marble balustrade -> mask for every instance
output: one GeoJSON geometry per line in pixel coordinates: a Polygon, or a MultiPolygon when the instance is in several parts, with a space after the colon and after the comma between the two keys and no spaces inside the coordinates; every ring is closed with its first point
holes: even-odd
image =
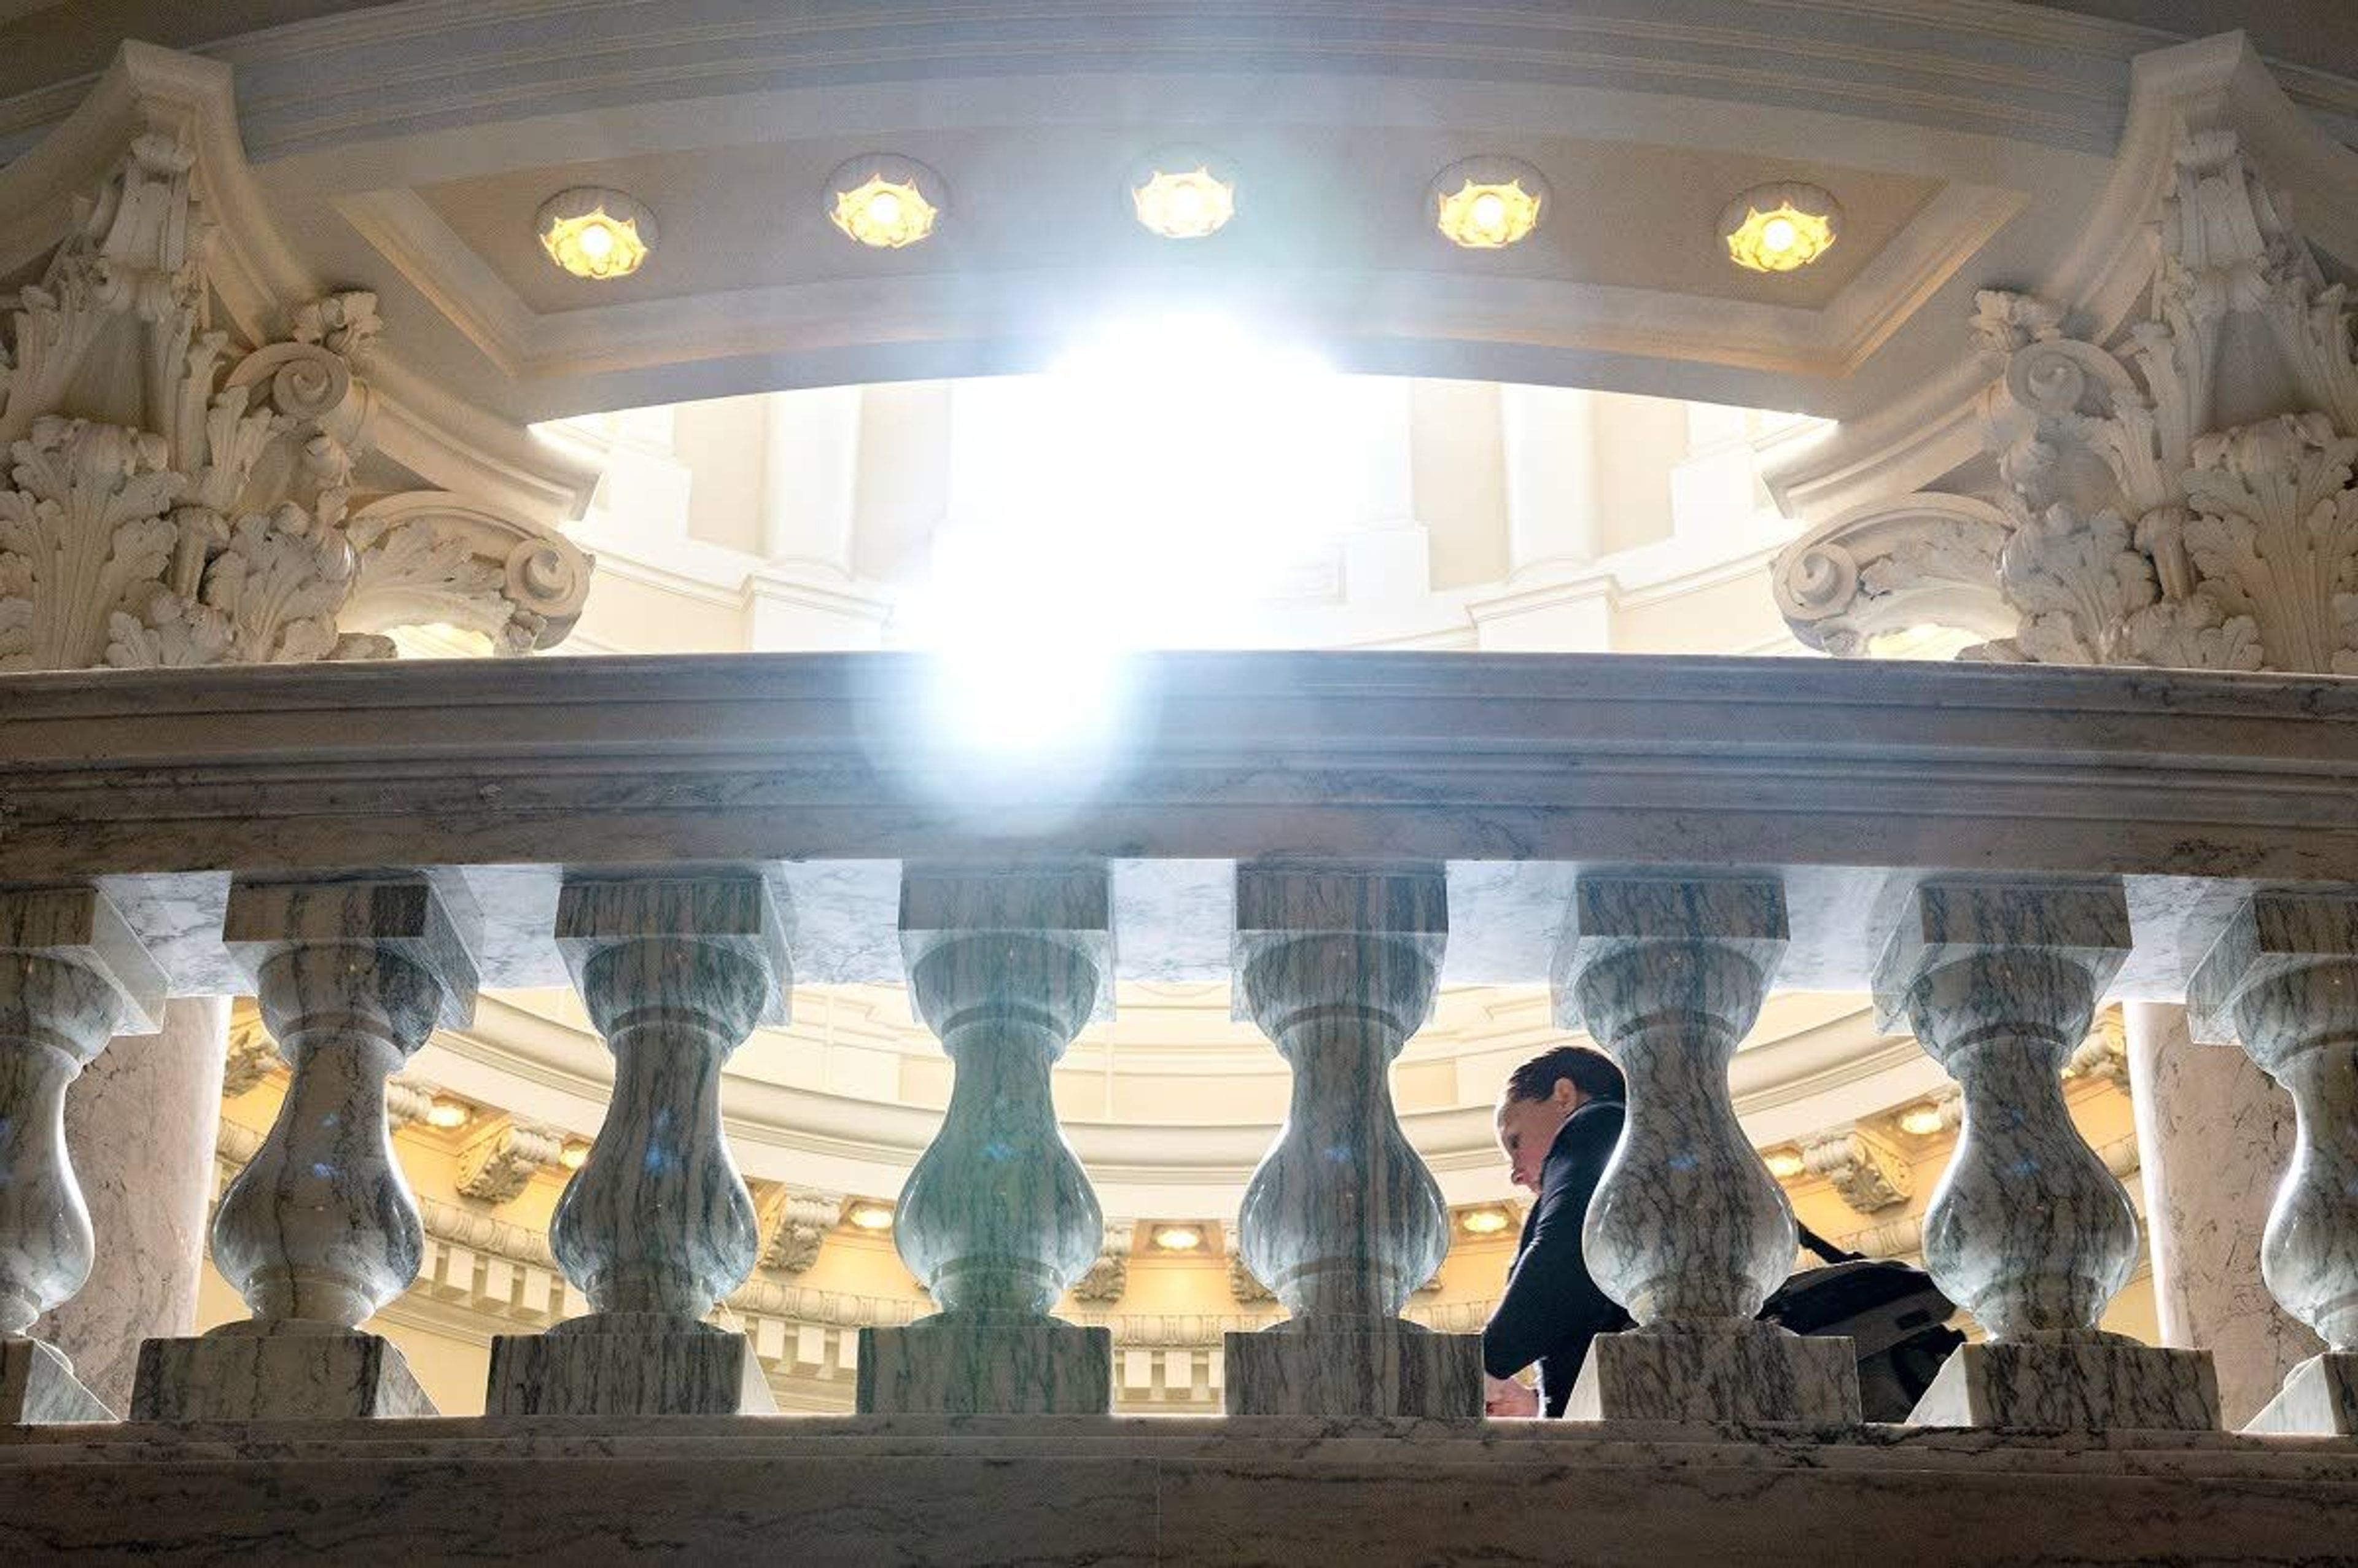
{"type": "Polygon", "coordinates": [[[2093,1327],[2139,1246],[2121,1183],[2070,1128],[2056,1079],[2102,1000],[2179,1000],[2288,1087],[2302,1125],[2265,1251],[2269,1288],[2330,1345],[2266,1415],[2267,1429],[2349,1432],[2358,1283],[2349,1011],[2358,971],[2358,696],[2331,681],[1685,661],[1243,655],[1141,660],[1134,730],[1110,753],[988,762],[926,730],[916,660],[852,656],[251,672],[227,720],[212,676],[28,676],[11,712],[0,935],[0,1389],[15,1419],[102,1413],[25,1326],[73,1289],[89,1253],[54,1112],[77,1065],[166,996],[254,991],[295,1081],[280,1117],[219,1207],[212,1252],[254,1315],[202,1340],[150,1343],[134,1411],[156,1418],[416,1414],[424,1403],[363,1320],[416,1274],[421,1227],[381,1133],[386,1076],[484,988],[571,982],[615,1061],[606,1124],[563,1195],[548,1245],[584,1314],[499,1341],[488,1403],[495,1413],[598,1420],[768,1410],[759,1350],[709,1318],[755,1266],[756,1216],[723,1132],[728,1059],[803,981],[903,982],[957,1072],[941,1130],[903,1194],[897,1240],[942,1312],[874,1333],[858,1356],[861,1407],[882,1413],[1103,1414],[1115,1372],[1102,1330],[1053,1315],[1102,1239],[1096,1196],[1056,1124],[1048,1070],[1122,981],[1222,979],[1293,1072],[1293,1103],[1238,1216],[1242,1262],[1273,1292],[1284,1316],[1226,1345],[1226,1407],[1236,1415],[1474,1417],[1480,1405],[1476,1346],[1404,1312],[1445,1245],[1444,1209],[1390,1106],[1388,1069],[1445,983],[1552,984],[1560,1022],[1589,1032],[1629,1076],[1628,1125],[1583,1234],[1594,1273],[1637,1325],[1598,1343],[1573,1404],[1587,1418],[1844,1428],[1859,1408],[1848,1348],[1752,1320],[1792,1258],[1793,1218],[1733,1116],[1726,1070],[1771,986],[1866,989],[1962,1084],[1964,1137],[1924,1229],[1927,1264],[1988,1331],[1919,1420],[2008,1430],[2215,1427],[2217,1395],[2200,1355],[2122,1343],[2093,1327]],[[2089,829],[2092,793],[2120,830],[2089,829]]]}

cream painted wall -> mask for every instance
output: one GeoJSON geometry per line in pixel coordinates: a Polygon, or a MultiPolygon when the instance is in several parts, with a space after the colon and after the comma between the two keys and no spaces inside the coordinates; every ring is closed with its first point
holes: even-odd
{"type": "MultiPolygon", "coordinates": [[[[1760,453],[1791,438],[1788,416],[1574,389],[1342,376],[1303,392],[1312,406],[1230,428],[1232,443],[1257,442],[1284,484],[1303,486],[1306,504],[1280,509],[1307,527],[1280,546],[1281,527],[1247,530],[1238,563],[1202,554],[1240,500],[1209,501],[1202,534],[1147,532],[1099,567],[1060,546],[1049,559],[1077,573],[1022,613],[1152,628],[1149,645],[1408,646],[1504,650],[1747,652],[1792,649],[1768,588],[1767,560],[1796,530],[1777,514],[1758,477],[1760,453]]],[[[947,524],[989,554],[990,535],[1055,514],[1054,487],[1076,470],[1073,403],[1057,404],[1053,383],[1033,377],[959,383],[923,382],[766,395],[567,421],[568,438],[605,451],[609,477],[578,534],[601,565],[572,646],[582,650],[665,652],[890,646],[928,635],[913,600],[1006,590],[931,583],[936,540],[947,524]]],[[[1122,472],[1152,501],[1174,491],[1252,498],[1260,489],[1222,490],[1220,439],[1191,439],[1185,415],[1162,411],[1156,437],[1121,449],[1122,472]]]]}

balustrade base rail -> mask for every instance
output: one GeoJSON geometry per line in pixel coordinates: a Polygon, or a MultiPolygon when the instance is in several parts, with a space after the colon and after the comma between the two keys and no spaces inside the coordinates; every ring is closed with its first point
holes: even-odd
{"type": "Polygon", "coordinates": [[[1433,1562],[1775,1564],[2348,1561],[2358,1501],[2358,1440],[2118,1433],[2094,1437],[1861,1426],[1814,1433],[1643,1423],[1096,1417],[617,1418],[21,1428],[0,1433],[0,1561],[335,1562],[342,1565],[514,1559],[590,1564],[664,1558],[708,1563],[1377,1563],[1433,1562]]]}

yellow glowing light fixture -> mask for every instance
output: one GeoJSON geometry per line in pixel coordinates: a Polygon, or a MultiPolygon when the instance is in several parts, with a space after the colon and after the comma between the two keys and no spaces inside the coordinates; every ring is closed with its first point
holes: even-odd
{"type": "Polygon", "coordinates": [[[893,1212],[890,1206],[871,1202],[856,1204],[850,1208],[846,1217],[849,1224],[859,1229],[873,1232],[887,1231],[892,1227],[893,1212]]]}
{"type": "Polygon", "coordinates": [[[473,1117],[472,1108],[456,1099],[436,1098],[430,1104],[425,1119],[429,1126],[445,1130],[464,1127],[473,1117]]]}
{"type": "Polygon", "coordinates": [[[1472,1236],[1493,1236],[1507,1230],[1513,1222],[1513,1216],[1503,1207],[1486,1206],[1467,1210],[1459,1215],[1458,1225],[1463,1231],[1472,1236]]]}
{"type": "Polygon", "coordinates": [[[600,188],[582,187],[564,190],[543,204],[535,218],[535,232],[545,252],[555,265],[572,276],[589,280],[610,280],[632,275],[644,263],[658,237],[654,215],[643,204],[623,193],[600,188]]]}
{"type": "Polygon", "coordinates": [[[567,1170],[579,1170],[586,1162],[591,1147],[589,1143],[578,1141],[565,1143],[560,1152],[560,1162],[567,1170]]]}
{"type": "Polygon", "coordinates": [[[1144,228],[1162,237],[1177,240],[1206,238],[1222,229],[1235,216],[1237,179],[1224,158],[1197,148],[1166,148],[1141,161],[1132,171],[1128,184],[1136,218],[1144,228]]]}
{"type": "Polygon", "coordinates": [[[1805,1162],[1798,1151],[1787,1147],[1768,1151],[1764,1157],[1767,1168],[1772,1175],[1782,1181],[1799,1175],[1805,1170],[1805,1162]]]}
{"type": "Polygon", "coordinates": [[[838,230],[860,244],[881,249],[898,249],[922,242],[932,234],[946,207],[946,187],[938,175],[922,164],[892,154],[858,157],[839,166],[827,180],[827,214],[838,230]]]}
{"type": "Polygon", "coordinates": [[[1173,1225],[1157,1227],[1153,1233],[1153,1242],[1158,1249],[1169,1251],[1192,1251],[1200,1249],[1205,1241],[1201,1228],[1184,1225],[1173,1225]]]}
{"type": "Polygon", "coordinates": [[[1923,1103],[1904,1109],[1898,1118],[1898,1125],[1903,1131],[1915,1136],[1929,1136],[1941,1131],[1944,1121],[1942,1108],[1936,1104],[1923,1103]]]}
{"type": "Polygon", "coordinates": [[[1812,184],[1784,182],[1754,188],[1727,203],[1717,226],[1734,265],[1760,273],[1784,273],[1810,265],[1835,243],[1841,221],[1840,206],[1829,193],[1812,184]]]}
{"type": "Polygon", "coordinates": [[[1440,171],[1427,189],[1428,207],[1442,235],[1463,249],[1503,249],[1527,238],[1540,224],[1550,200],[1547,183],[1534,168],[1519,160],[1495,155],[1465,159],[1440,171]]]}

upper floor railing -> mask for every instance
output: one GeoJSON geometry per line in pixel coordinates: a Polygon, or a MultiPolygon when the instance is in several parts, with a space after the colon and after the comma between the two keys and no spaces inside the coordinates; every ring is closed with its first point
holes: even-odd
{"type": "MultiPolygon", "coordinates": [[[[746,1340],[704,1321],[752,1267],[753,1211],[720,1132],[721,1065],[797,982],[901,982],[957,1068],[943,1126],[903,1192],[895,1241],[941,1311],[861,1332],[856,1368],[862,1411],[1104,1411],[1113,1372],[1108,1333],[1049,1314],[1102,1240],[1096,1195],[1056,1127],[1048,1068],[1122,979],[1223,979],[1293,1068],[1293,1105],[1238,1216],[1242,1256],[1288,1315],[1226,1346],[1223,1398],[1231,1413],[1477,1413],[1479,1340],[1406,1320],[1445,1242],[1439,1190],[1399,1130],[1385,1072],[1444,981],[1553,984],[1559,1022],[1592,1033],[1629,1076],[1629,1122],[1585,1229],[1590,1270],[1641,1328],[1598,1341],[1573,1408],[1588,1415],[1843,1423],[1860,1413],[1851,1347],[1751,1321],[1793,1256],[1790,1210],[1733,1117],[1725,1068],[1770,988],[1868,989],[1963,1085],[1964,1133],[1923,1232],[1927,1266],[1986,1329],[1927,1397],[1920,1420],[2000,1425],[2215,1427],[2216,1396],[2201,1353],[2128,1345],[2095,1327],[2136,1256],[2136,1221],[2115,1173],[2071,1128],[2057,1077],[2105,996],[2190,1000],[2207,1036],[2237,1040],[2294,1093],[2304,1119],[2266,1253],[2277,1296],[2345,1355],[2358,1325],[2351,1032],[2358,973],[2358,687],[2331,679],[1781,661],[1274,654],[1141,656],[1111,672],[1005,671],[884,654],[25,676],[0,693],[0,1044],[11,1181],[40,1200],[0,1206],[0,1332],[16,1337],[87,1271],[54,1104],[77,1066],[169,994],[253,993],[295,1073],[277,1121],[220,1203],[213,1258],[255,1315],[200,1340],[150,1342],[134,1409],[142,1415],[384,1413],[425,1407],[396,1357],[356,1326],[417,1274],[423,1232],[382,1133],[384,1078],[482,988],[573,983],[616,1059],[608,1119],[551,1224],[550,1257],[590,1310],[495,1345],[487,1408],[495,1415],[738,1411],[767,1398],[746,1340]]],[[[2319,1369],[2262,1419],[2274,1426],[2348,1425],[2319,1369]]]]}

